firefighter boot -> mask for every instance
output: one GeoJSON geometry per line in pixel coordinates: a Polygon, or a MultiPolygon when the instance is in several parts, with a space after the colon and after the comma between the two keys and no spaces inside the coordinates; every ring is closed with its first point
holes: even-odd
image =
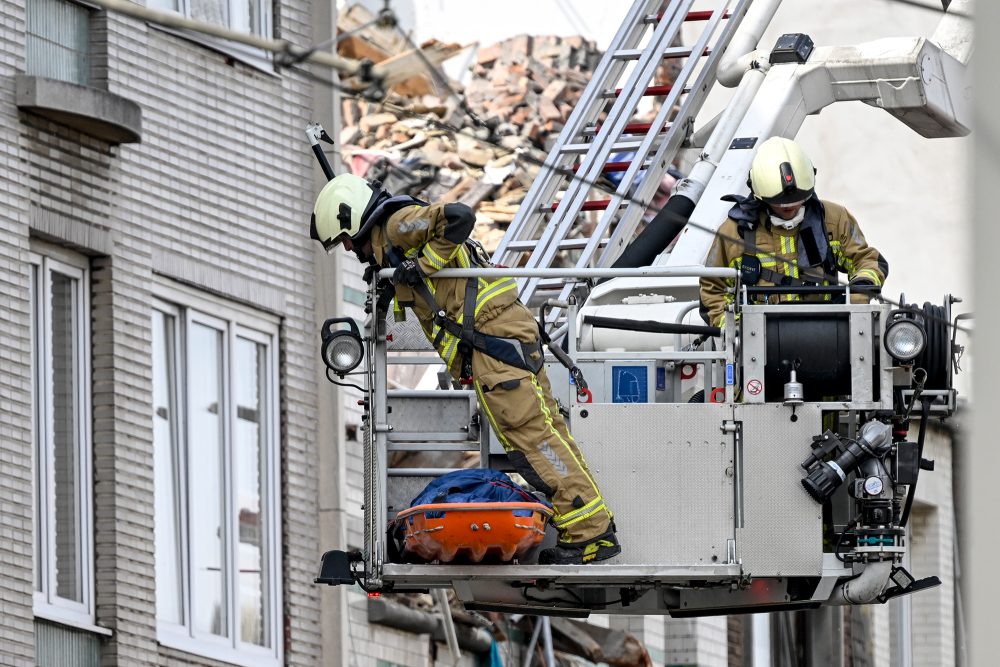
{"type": "Polygon", "coordinates": [[[539,564],[579,565],[608,559],[617,555],[622,551],[613,529],[596,537],[586,541],[574,543],[563,543],[551,548],[546,549],[541,552],[538,560],[539,564]]]}

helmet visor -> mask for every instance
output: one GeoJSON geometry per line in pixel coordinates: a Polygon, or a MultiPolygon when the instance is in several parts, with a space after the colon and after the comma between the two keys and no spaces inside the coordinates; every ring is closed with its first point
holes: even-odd
{"type": "Polygon", "coordinates": [[[808,197],[797,201],[789,202],[783,202],[777,203],[773,202],[769,202],[769,206],[774,209],[784,209],[788,210],[795,209],[803,205],[808,201],[808,197]]]}
{"type": "Polygon", "coordinates": [[[346,233],[325,239],[321,238],[316,223],[316,216],[314,213],[311,218],[310,229],[310,237],[314,240],[320,241],[327,254],[331,254],[347,235],[346,233]]]}

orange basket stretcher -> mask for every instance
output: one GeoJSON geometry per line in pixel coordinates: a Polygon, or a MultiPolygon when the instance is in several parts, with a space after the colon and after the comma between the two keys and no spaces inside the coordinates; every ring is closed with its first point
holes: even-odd
{"type": "Polygon", "coordinates": [[[544,539],[545,525],[553,514],[552,509],[540,503],[526,502],[480,502],[476,503],[451,503],[425,504],[412,507],[399,513],[395,519],[405,526],[404,551],[429,561],[451,562],[457,558],[479,563],[485,560],[507,562],[521,557],[544,539]]]}

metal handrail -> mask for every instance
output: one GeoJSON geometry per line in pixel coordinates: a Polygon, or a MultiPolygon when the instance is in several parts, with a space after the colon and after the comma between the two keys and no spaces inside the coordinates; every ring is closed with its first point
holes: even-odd
{"type": "MultiPolygon", "coordinates": [[[[690,267],[672,267],[650,266],[648,267],[620,268],[518,268],[514,267],[472,268],[467,269],[451,268],[442,269],[433,274],[432,278],[476,278],[529,277],[587,279],[591,278],[679,277],[736,278],[738,273],[735,269],[694,266],[690,267]]],[[[381,269],[378,274],[379,278],[390,279],[395,269],[381,269]]]]}

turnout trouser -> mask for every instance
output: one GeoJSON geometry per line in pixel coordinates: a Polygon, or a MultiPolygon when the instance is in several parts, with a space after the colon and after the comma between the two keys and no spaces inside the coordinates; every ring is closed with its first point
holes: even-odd
{"type": "Polygon", "coordinates": [[[559,532],[559,541],[573,543],[588,540],[608,531],[612,515],[605,502],[582,454],[570,433],[554,399],[544,368],[536,375],[506,365],[478,351],[474,351],[472,359],[474,383],[482,409],[515,469],[531,484],[546,495],[553,504],[556,512],[553,522],[559,532]]]}

